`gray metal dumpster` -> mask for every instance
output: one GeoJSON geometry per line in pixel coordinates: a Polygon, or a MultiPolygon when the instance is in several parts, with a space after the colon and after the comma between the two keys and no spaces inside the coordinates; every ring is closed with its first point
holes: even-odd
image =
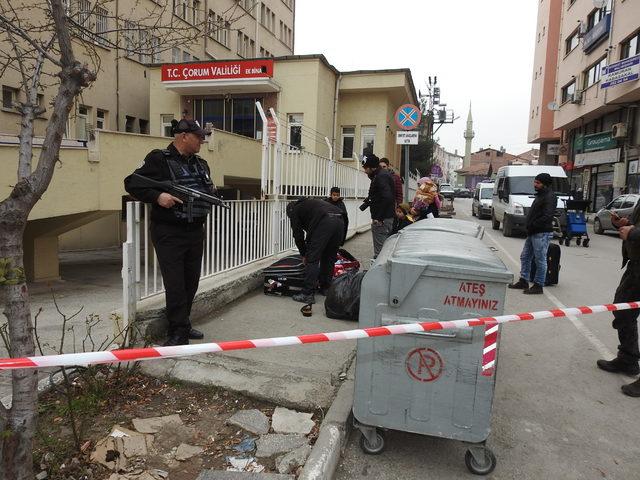
{"type": "Polygon", "coordinates": [[[485,231],[484,227],[474,222],[469,221],[445,218],[434,218],[418,221],[404,228],[401,232],[421,230],[442,231],[476,237],[482,239],[484,235],[485,231]]]}
{"type": "MultiPolygon", "coordinates": [[[[465,328],[358,340],[355,391],[353,411],[356,426],[362,431],[361,446],[366,453],[375,454],[384,450],[384,429],[391,429],[463,441],[470,444],[465,457],[466,466],[476,474],[488,474],[496,465],[495,455],[484,445],[489,433],[495,378],[495,364],[490,368],[483,353],[487,339],[492,338],[497,351],[497,333],[481,327],[465,328]]],[[[421,322],[495,316],[503,313],[506,286],[512,279],[512,275],[498,257],[478,238],[447,232],[405,228],[402,233],[389,238],[361,285],[360,326],[364,328],[412,322],[421,322]]]]}

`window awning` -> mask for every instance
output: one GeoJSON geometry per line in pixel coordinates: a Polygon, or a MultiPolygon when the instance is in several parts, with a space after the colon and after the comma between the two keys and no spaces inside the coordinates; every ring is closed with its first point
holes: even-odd
{"type": "Polygon", "coordinates": [[[202,95],[260,93],[280,92],[281,88],[272,78],[248,78],[246,79],[197,80],[195,81],[165,81],[161,84],[169,90],[173,91],[182,95],[202,95]]]}

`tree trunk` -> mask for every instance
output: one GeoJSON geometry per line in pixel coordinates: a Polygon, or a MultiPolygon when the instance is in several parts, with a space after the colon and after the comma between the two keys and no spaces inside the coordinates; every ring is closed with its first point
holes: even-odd
{"type": "MultiPolygon", "coordinates": [[[[13,199],[8,199],[0,205],[0,258],[4,264],[4,273],[0,282],[0,297],[4,306],[3,313],[9,319],[10,355],[14,357],[32,356],[35,352],[28,292],[24,274],[22,241],[26,217],[19,207],[20,202],[13,199]]],[[[35,432],[37,415],[37,371],[34,369],[12,370],[12,406],[8,411],[2,407],[0,418],[1,435],[0,448],[0,480],[33,480],[32,444],[35,432]]]]}

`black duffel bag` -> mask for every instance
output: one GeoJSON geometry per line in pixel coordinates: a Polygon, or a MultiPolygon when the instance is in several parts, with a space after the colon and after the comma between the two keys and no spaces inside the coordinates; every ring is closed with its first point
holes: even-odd
{"type": "Polygon", "coordinates": [[[362,280],[366,272],[364,271],[351,270],[333,279],[330,287],[327,292],[324,304],[327,318],[358,321],[359,314],[360,292],[362,280]]]}

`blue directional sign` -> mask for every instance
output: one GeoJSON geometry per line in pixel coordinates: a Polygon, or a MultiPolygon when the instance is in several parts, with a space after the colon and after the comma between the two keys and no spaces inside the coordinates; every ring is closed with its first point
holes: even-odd
{"type": "Polygon", "coordinates": [[[405,130],[412,130],[416,128],[419,124],[421,119],[421,114],[420,110],[417,106],[410,104],[404,104],[398,108],[395,114],[395,120],[396,124],[400,129],[405,130]]]}
{"type": "Polygon", "coordinates": [[[640,77],[640,55],[637,55],[612,64],[603,69],[602,74],[601,88],[607,88],[624,83],[638,80],[640,77]]]}

